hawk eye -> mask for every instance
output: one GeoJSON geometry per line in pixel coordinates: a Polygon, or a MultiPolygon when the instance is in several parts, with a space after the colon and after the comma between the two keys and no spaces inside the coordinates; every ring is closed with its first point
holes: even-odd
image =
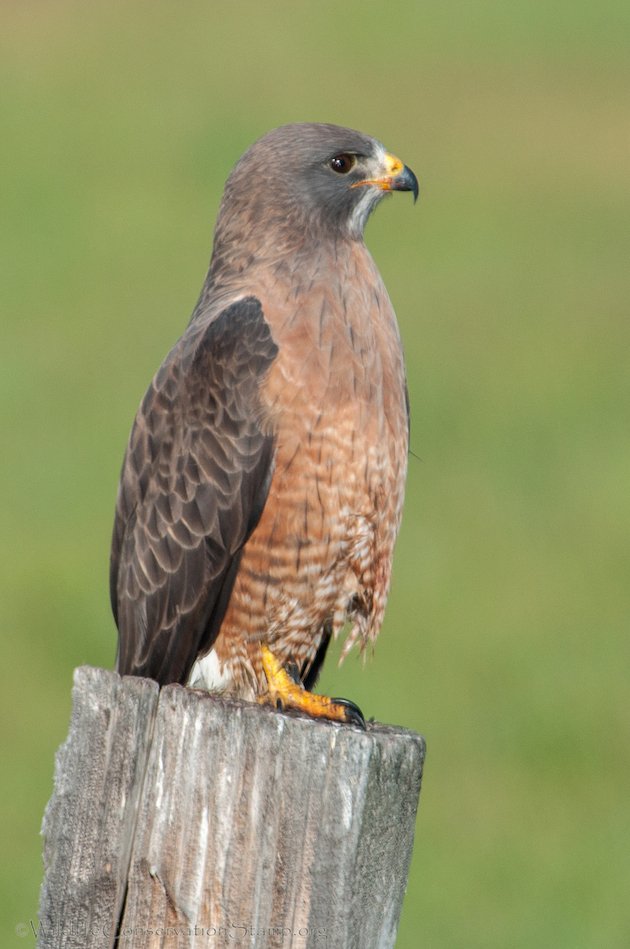
{"type": "Polygon", "coordinates": [[[356,156],[348,153],[342,153],[331,158],[329,162],[329,167],[338,174],[346,174],[352,170],[356,163],[356,156]]]}

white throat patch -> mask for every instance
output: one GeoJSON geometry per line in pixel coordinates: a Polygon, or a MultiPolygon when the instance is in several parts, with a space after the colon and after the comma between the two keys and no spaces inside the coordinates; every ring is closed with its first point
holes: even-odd
{"type": "MultiPolygon", "coordinates": [[[[362,194],[348,220],[348,228],[352,237],[357,238],[362,237],[364,229],[370,214],[386,193],[375,185],[366,185],[361,187],[362,194]]],[[[375,162],[379,165],[383,165],[385,162],[386,152],[383,146],[380,146],[375,162]]]]}

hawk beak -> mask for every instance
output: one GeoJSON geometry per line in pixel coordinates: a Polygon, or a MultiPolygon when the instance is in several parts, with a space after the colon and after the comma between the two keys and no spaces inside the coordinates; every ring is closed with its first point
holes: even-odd
{"type": "Polygon", "coordinates": [[[387,152],[384,157],[384,174],[376,177],[358,181],[352,184],[352,188],[368,185],[376,186],[384,191],[412,191],[414,198],[414,204],[418,197],[419,189],[418,181],[412,170],[403,164],[401,160],[387,152]]]}

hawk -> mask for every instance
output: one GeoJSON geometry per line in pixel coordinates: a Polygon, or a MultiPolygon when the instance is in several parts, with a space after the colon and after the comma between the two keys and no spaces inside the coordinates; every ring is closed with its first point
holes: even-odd
{"type": "Polygon", "coordinates": [[[373,644],[381,627],[389,586],[394,545],[401,518],[408,451],[408,398],[399,329],[386,289],[362,238],[370,212],[388,192],[409,191],[417,198],[418,183],[414,173],[371,136],[333,125],[302,123],[277,128],[260,139],[239,160],[228,179],[219,211],[209,272],[187,328],[157,371],[136,415],[123,464],[116,509],[110,568],[111,603],[119,633],[118,672],[222,692],[335,720],[361,724],[363,716],[353,703],[311,693],[331,638],[348,626],[343,656],[354,643],[373,644]]]}

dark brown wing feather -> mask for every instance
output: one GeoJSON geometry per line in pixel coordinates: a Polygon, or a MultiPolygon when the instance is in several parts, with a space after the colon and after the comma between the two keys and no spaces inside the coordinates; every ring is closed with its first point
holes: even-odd
{"type": "Polygon", "coordinates": [[[194,321],[158,370],[136,417],[123,465],[115,519],[110,568],[111,603],[119,631],[118,672],[155,678],[160,683],[185,682],[197,655],[210,649],[227,607],[243,546],[258,521],[267,497],[273,466],[273,435],[261,428],[260,384],[278,352],[258,300],[250,296],[231,305],[208,325],[194,321]]]}

